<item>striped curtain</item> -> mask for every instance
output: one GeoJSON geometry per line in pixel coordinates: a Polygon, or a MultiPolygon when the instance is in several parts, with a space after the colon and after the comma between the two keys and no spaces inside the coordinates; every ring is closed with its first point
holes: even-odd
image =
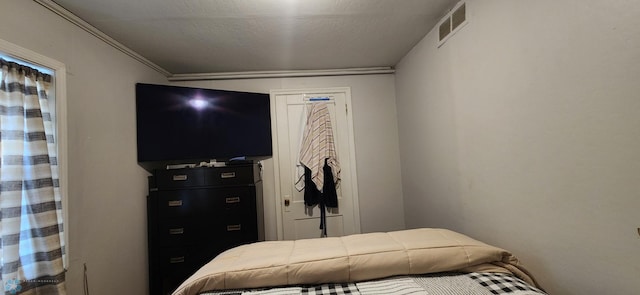
{"type": "Polygon", "coordinates": [[[0,59],[0,254],[1,282],[4,294],[65,294],[63,255],[64,247],[61,199],[59,187],[54,127],[49,109],[48,95],[52,77],[29,67],[0,59]]]}

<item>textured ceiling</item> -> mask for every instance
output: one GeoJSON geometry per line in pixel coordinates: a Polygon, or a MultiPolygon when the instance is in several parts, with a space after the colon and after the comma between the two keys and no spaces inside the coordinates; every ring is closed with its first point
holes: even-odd
{"type": "Polygon", "coordinates": [[[457,1],[451,0],[53,0],[58,4],[109,36],[172,74],[181,74],[262,71],[343,69],[394,66],[407,52],[431,30],[437,22],[457,1]]]}

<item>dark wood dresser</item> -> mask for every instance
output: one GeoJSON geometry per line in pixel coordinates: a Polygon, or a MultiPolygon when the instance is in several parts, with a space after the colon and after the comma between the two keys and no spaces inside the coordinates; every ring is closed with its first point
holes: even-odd
{"type": "Polygon", "coordinates": [[[238,164],[225,167],[211,167],[162,170],[154,170],[153,175],[149,177],[149,193],[147,200],[150,295],[171,294],[179,284],[218,254],[225,250],[238,245],[263,240],[262,201],[262,185],[259,164],[238,164]]]}

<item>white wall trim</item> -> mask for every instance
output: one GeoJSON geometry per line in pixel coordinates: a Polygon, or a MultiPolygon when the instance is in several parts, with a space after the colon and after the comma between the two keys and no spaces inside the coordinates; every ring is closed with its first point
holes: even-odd
{"type": "Polygon", "coordinates": [[[369,68],[358,68],[338,69],[316,70],[284,71],[258,71],[236,72],[206,73],[182,74],[176,74],[168,77],[168,81],[187,81],[210,80],[248,79],[269,78],[281,78],[304,77],[336,76],[351,75],[394,74],[396,70],[391,67],[371,67],[369,68]]]}
{"type": "Polygon", "coordinates": [[[69,265],[69,231],[68,227],[69,223],[68,204],[68,172],[67,123],[66,66],[65,64],[40,54],[13,44],[0,38],[0,52],[12,58],[22,60],[35,65],[50,69],[54,71],[53,80],[55,84],[56,132],[58,148],[58,176],[60,184],[60,192],[62,196],[64,231],[64,241],[66,252],[64,258],[67,269],[69,265]]]}
{"type": "Polygon", "coordinates": [[[51,0],[33,0],[53,12],[80,28],[125,54],[142,63],[162,74],[168,77],[172,75],[171,73],[132,50],[105,34],[90,24],[81,19],[71,12],[62,7],[51,0]]]}

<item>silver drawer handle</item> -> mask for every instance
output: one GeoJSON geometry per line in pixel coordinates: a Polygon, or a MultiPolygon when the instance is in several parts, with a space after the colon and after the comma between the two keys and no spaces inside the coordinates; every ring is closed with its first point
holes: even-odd
{"type": "Polygon", "coordinates": [[[173,175],[172,180],[175,181],[186,181],[188,178],[188,176],[186,175],[173,175]]]}
{"type": "Polygon", "coordinates": [[[236,177],[236,173],[234,172],[224,172],[220,174],[221,178],[224,179],[230,178],[234,178],[236,177]]]}
{"type": "Polygon", "coordinates": [[[183,205],[183,201],[181,200],[175,200],[171,201],[168,201],[168,206],[171,207],[179,207],[183,205]]]}
{"type": "Polygon", "coordinates": [[[170,229],[169,230],[169,234],[172,235],[180,235],[184,234],[184,228],[172,228],[170,229]]]}
{"type": "Polygon", "coordinates": [[[227,225],[227,231],[240,231],[241,229],[241,224],[236,224],[238,225],[227,225]]]}
{"type": "Polygon", "coordinates": [[[185,262],[185,258],[184,256],[181,256],[177,257],[172,257],[169,259],[169,263],[174,264],[178,263],[182,263],[185,262]]]}
{"type": "Polygon", "coordinates": [[[226,203],[228,204],[239,203],[240,201],[240,197],[227,197],[225,200],[226,203]]]}

